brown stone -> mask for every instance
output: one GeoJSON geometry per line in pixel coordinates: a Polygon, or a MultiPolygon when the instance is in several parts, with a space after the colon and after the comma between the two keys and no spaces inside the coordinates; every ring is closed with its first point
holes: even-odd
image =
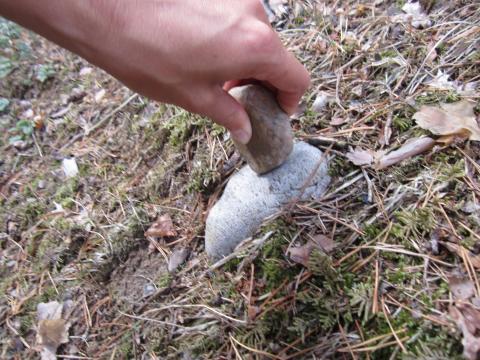
{"type": "Polygon", "coordinates": [[[293,149],[293,133],[290,124],[290,120],[288,116],[279,106],[273,93],[269,90],[259,85],[246,85],[248,86],[237,87],[230,90],[230,94],[243,105],[249,116],[252,127],[252,136],[250,141],[245,145],[235,142],[235,144],[240,153],[255,172],[259,174],[264,174],[283,164],[293,149]]]}

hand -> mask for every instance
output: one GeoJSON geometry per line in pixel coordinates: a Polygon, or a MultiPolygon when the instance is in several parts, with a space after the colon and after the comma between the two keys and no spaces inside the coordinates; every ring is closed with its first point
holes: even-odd
{"type": "MultiPolygon", "coordinates": [[[[45,31],[42,26],[34,23],[30,27],[82,56],[107,71],[134,90],[155,100],[175,104],[193,112],[205,115],[229,129],[233,137],[243,143],[247,143],[252,133],[248,116],[242,106],[225,91],[241,82],[253,80],[263,82],[276,92],[279,104],[288,114],[294,112],[301,97],[309,85],[310,79],[307,71],[283,46],[279,38],[270,26],[260,0],[82,0],[10,0],[10,2],[28,3],[25,7],[43,3],[44,13],[40,15],[49,28],[45,31]],[[44,11],[48,4],[50,11],[44,11]]],[[[21,15],[11,17],[22,23],[21,15]]]]}

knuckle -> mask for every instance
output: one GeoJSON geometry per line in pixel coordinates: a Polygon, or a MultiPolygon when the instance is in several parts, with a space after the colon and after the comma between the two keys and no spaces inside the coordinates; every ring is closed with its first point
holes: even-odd
{"type": "Polygon", "coordinates": [[[244,38],[245,48],[258,54],[270,54],[277,50],[278,44],[275,33],[273,31],[268,25],[261,23],[257,23],[249,28],[246,32],[245,30],[244,38]]]}

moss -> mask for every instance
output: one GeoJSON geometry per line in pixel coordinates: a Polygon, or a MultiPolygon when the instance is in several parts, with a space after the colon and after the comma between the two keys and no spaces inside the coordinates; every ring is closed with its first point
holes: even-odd
{"type": "Polygon", "coordinates": [[[383,229],[381,228],[379,224],[372,224],[364,226],[363,230],[364,234],[363,237],[365,241],[368,241],[374,239],[381,233],[383,229]]]}
{"type": "Polygon", "coordinates": [[[439,168],[440,171],[438,177],[439,181],[450,181],[463,178],[465,175],[465,163],[464,159],[459,159],[455,156],[453,157],[445,155],[447,156],[442,156],[438,158],[438,159],[441,164],[439,168]]]}
{"type": "Polygon", "coordinates": [[[395,129],[400,132],[404,132],[410,129],[414,124],[414,120],[410,117],[404,117],[399,115],[395,115],[392,120],[392,124],[395,129]]]}
{"type": "Polygon", "coordinates": [[[169,287],[173,279],[171,274],[169,273],[165,273],[155,281],[156,286],[161,289],[162,288],[164,288],[169,287]]]}
{"type": "Polygon", "coordinates": [[[206,126],[208,122],[206,119],[201,117],[197,115],[194,115],[184,110],[175,107],[175,115],[167,122],[163,125],[165,129],[169,131],[168,139],[170,144],[176,148],[181,147],[191,134],[194,128],[202,128],[206,126]]]}
{"type": "Polygon", "coordinates": [[[20,325],[19,332],[21,336],[27,336],[27,335],[34,327],[36,321],[35,316],[33,313],[32,314],[28,314],[21,316],[20,317],[20,325]]]}
{"type": "Polygon", "coordinates": [[[278,287],[284,281],[287,276],[285,270],[286,270],[281,262],[275,259],[266,259],[261,264],[261,269],[260,269],[263,274],[265,281],[268,285],[267,284],[267,289],[274,289],[278,287]]]}
{"type": "Polygon", "coordinates": [[[415,100],[418,105],[428,105],[440,103],[452,103],[461,100],[461,96],[457,93],[453,91],[435,91],[433,92],[427,92],[423,94],[418,96],[415,100]]]}
{"type": "Polygon", "coordinates": [[[117,346],[117,352],[119,355],[121,359],[131,359],[135,358],[134,348],[133,345],[133,341],[134,341],[130,330],[124,335],[123,335],[117,346]]]}
{"type": "Polygon", "coordinates": [[[63,207],[68,209],[73,207],[75,203],[74,200],[75,195],[78,190],[79,186],[79,181],[77,177],[72,177],[74,178],[67,179],[64,184],[59,187],[53,197],[54,201],[58,203],[63,207]]]}
{"type": "Polygon", "coordinates": [[[347,175],[350,171],[354,169],[354,167],[346,158],[338,156],[336,156],[330,161],[329,166],[328,172],[331,177],[342,177],[347,175]]]}
{"type": "Polygon", "coordinates": [[[186,188],[188,192],[205,192],[213,188],[220,178],[220,175],[218,171],[210,169],[207,164],[199,163],[193,170],[190,174],[190,180],[186,188]]]}

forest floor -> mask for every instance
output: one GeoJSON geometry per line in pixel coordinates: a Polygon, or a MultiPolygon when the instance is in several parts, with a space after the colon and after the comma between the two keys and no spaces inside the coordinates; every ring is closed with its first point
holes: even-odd
{"type": "Polygon", "coordinates": [[[253,239],[245,241],[227,261],[214,264],[204,254],[205,215],[220,195],[230,175],[243,165],[226,132],[208,120],[171,106],[159,104],[131,92],[113,78],[74,55],[7,21],[0,20],[0,340],[0,358],[33,359],[48,345],[58,347],[59,358],[78,359],[430,359],[476,358],[480,349],[480,281],[480,143],[456,137],[384,169],[364,161],[361,167],[349,161],[359,155],[400,148],[410,139],[429,136],[436,141],[440,138],[419,127],[413,117],[423,106],[469,100],[478,122],[480,67],[480,10],[477,1],[422,1],[419,7],[400,1],[303,1],[292,1],[283,8],[271,0],[272,20],[286,46],[308,67],[313,79],[301,110],[291,121],[296,136],[325,151],[330,161],[331,185],[322,200],[290,206],[265,223],[253,239]],[[42,322],[37,319],[37,304],[57,301],[64,308],[62,322],[42,322]],[[172,219],[168,237],[145,236],[145,232],[160,217],[172,219]],[[172,272],[166,270],[172,257],[182,263],[172,272]],[[311,250],[312,240],[322,245],[311,250]]]}

